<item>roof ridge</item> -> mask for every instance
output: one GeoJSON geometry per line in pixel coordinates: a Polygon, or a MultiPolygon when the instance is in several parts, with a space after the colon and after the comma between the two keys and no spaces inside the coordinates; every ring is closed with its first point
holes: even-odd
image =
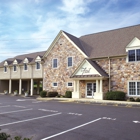
{"type": "Polygon", "coordinates": [[[109,32],[113,31],[120,30],[128,28],[137,27],[135,26],[140,26],[140,24],[136,24],[138,25],[133,25],[125,27],[121,27],[116,29],[112,29],[104,31],[102,31],[94,33],[83,35],[79,37],[79,38],[92,35],[103,33],[109,32]]]}

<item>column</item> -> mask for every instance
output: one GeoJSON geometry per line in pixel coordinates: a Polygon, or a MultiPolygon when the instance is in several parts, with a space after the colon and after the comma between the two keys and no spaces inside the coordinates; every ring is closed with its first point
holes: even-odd
{"type": "Polygon", "coordinates": [[[102,78],[100,81],[100,93],[102,93],[102,78]]]}
{"type": "Polygon", "coordinates": [[[100,92],[99,91],[99,80],[96,80],[96,93],[100,92]]]}
{"type": "Polygon", "coordinates": [[[31,96],[33,96],[33,79],[31,79],[31,88],[30,93],[31,91],[31,96]]]}
{"type": "Polygon", "coordinates": [[[11,88],[12,82],[10,78],[9,83],[9,92],[11,95],[11,88]]]}
{"type": "Polygon", "coordinates": [[[22,91],[22,80],[20,78],[19,83],[19,95],[21,95],[22,91]]]}

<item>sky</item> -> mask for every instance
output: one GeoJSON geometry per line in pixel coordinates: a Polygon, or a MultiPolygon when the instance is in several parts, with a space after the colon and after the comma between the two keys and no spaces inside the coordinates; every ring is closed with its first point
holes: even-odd
{"type": "Polygon", "coordinates": [[[41,51],[46,51],[61,29],[77,37],[88,34],[125,27],[140,24],[140,0],[0,0],[0,62],[8,58],[15,57],[13,56],[24,54],[41,51]]]}

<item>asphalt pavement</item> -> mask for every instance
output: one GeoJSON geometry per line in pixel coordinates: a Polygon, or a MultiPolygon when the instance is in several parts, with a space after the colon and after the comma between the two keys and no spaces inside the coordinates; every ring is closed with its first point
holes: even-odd
{"type": "Polygon", "coordinates": [[[18,96],[0,95],[0,125],[1,131],[5,132],[13,136],[20,135],[24,137],[32,137],[32,140],[48,140],[46,139],[55,140],[119,140],[138,140],[140,136],[140,106],[132,106],[124,105],[116,106],[113,104],[100,103],[76,102],[72,102],[68,100],[51,100],[41,101],[31,97],[26,98],[18,96]]]}

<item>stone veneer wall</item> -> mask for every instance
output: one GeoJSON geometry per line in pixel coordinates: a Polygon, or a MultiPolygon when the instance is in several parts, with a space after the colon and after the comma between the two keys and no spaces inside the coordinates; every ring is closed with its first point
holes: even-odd
{"type": "MultiPolygon", "coordinates": [[[[111,90],[116,90],[123,91],[127,93],[128,92],[127,90],[128,86],[127,88],[128,81],[133,80],[140,80],[140,62],[126,62],[126,57],[121,57],[123,58],[112,58],[110,62],[110,73],[111,77],[110,75],[111,85],[111,90]]],[[[101,60],[95,61],[108,73],[109,71],[109,60],[107,59],[103,59],[105,60],[101,60]]],[[[108,85],[107,83],[106,86],[104,84],[104,88],[109,86],[108,85]]]]}
{"type": "Polygon", "coordinates": [[[62,35],[61,36],[59,40],[58,40],[53,48],[49,54],[45,59],[44,70],[43,88],[44,90],[53,91],[58,91],[59,93],[64,95],[66,90],[70,90],[73,91],[73,87],[67,87],[67,82],[73,82],[73,80],[69,78],[71,75],[83,60],[84,58],[83,54],[82,54],[62,35]],[[73,67],[67,67],[67,58],[69,57],[73,57],[73,67]],[[52,67],[52,60],[55,58],[59,59],[58,60],[58,68],[54,69],[52,67]],[[54,82],[58,82],[58,86],[56,87],[52,87],[52,83],[54,82]]]}

